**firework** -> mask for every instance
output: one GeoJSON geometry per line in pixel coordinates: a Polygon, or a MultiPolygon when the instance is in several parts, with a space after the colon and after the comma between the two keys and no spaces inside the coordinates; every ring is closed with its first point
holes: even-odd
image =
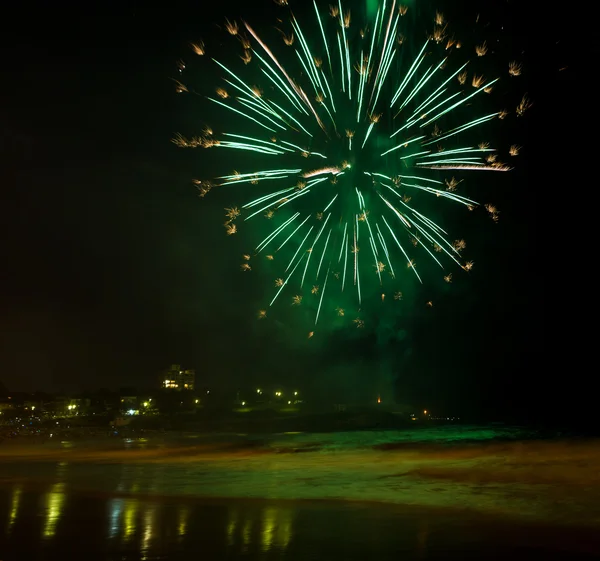
{"type": "MultiPolygon", "coordinates": [[[[491,55],[485,40],[460,50],[462,42],[454,36],[443,13],[433,11],[425,34],[415,33],[406,7],[393,0],[381,3],[371,18],[362,19],[339,0],[333,6],[313,4],[314,18],[309,29],[302,27],[292,12],[281,20],[273,41],[249,22],[225,20],[223,28],[238,48],[230,57],[231,62],[203,55],[222,73],[223,79],[206,98],[235,125],[224,130],[216,123],[201,137],[173,139],[178,146],[228,150],[240,155],[235,165],[244,171],[230,171],[209,182],[198,182],[203,197],[212,186],[247,192],[245,202],[225,209],[227,235],[245,231],[244,225],[254,223],[266,233],[245,257],[240,269],[249,271],[258,258],[278,275],[267,308],[280,302],[311,308],[315,325],[324,314],[342,319],[349,312],[356,327],[364,327],[364,320],[357,316],[366,297],[376,293],[387,306],[402,300],[400,289],[410,275],[422,282],[417,262],[425,259],[444,269],[442,276],[446,284],[454,281],[448,265],[470,271],[474,262],[463,260],[464,240],[454,241],[426,210],[434,204],[437,217],[452,203],[473,211],[480,203],[456,192],[463,186],[463,176],[473,171],[504,172],[511,168],[498,161],[497,149],[480,140],[488,123],[508,117],[506,110],[489,106],[499,78],[489,76],[482,65],[491,55]],[[334,301],[352,294],[353,303],[334,301]]],[[[532,103],[522,96],[514,114],[521,117],[532,103]]],[[[510,76],[519,76],[522,66],[514,61],[508,65],[510,76]]],[[[199,40],[191,45],[196,54],[205,55],[205,44],[199,40]]],[[[483,206],[495,222],[500,215],[495,205],[483,206]]],[[[178,79],[176,89],[180,93],[191,91],[178,79]]],[[[517,155],[520,147],[513,143],[507,153],[517,155]]],[[[266,318],[267,310],[260,310],[258,318],[266,318]]],[[[278,5],[287,6],[287,0],[277,0],[278,5]]]]}

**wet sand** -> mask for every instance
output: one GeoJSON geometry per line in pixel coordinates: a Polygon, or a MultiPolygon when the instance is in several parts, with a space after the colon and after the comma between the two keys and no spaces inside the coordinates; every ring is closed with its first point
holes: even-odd
{"type": "Polygon", "coordinates": [[[322,559],[397,559],[399,553],[406,559],[507,559],[600,559],[600,447],[597,441],[549,441],[430,444],[407,443],[392,433],[334,433],[330,434],[275,435],[251,440],[242,435],[208,439],[115,441],[107,444],[62,442],[36,446],[7,445],[0,450],[0,522],[6,529],[0,544],[0,559],[83,559],[91,556],[66,546],[74,540],[93,545],[92,555],[99,559],[188,559],[195,555],[213,559],[239,558],[322,559]]]}
{"type": "Polygon", "coordinates": [[[56,480],[64,480],[69,490],[114,492],[136,488],[141,493],[156,495],[284,499],[337,499],[380,502],[429,507],[465,508],[482,513],[536,522],[600,528],[600,443],[594,440],[469,443],[458,443],[451,446],[395,442],[390,433],[276,435],[267,439],[227,438],[176,440],[144,440],[98,444],[66,442],[27,447],[9,446],[0,448],[0,483],[52,484],[56,480]]]}
{"type": "Polygon", "coordinates": [[[354,561],[370,559],[528,559],[598,559],[600,540],[596,532],[528,524],[516,524],[510,521],[463,512],[371,503],[332,501],[201,500],[194,498],[172,498],[111,497],[98,494],[65,493],[55,486],[45,492],[21,490],[16,502],[14,489],[0,489],[1,522],[5,530],[0,536],[0,555],[3,560],[138,559],[258,559],[354,561]]]}

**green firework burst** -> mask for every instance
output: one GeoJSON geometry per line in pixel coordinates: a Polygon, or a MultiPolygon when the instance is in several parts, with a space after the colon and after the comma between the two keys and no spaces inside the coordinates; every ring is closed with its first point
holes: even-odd
{"type": "MultiPolygon", "coordinates": [[[[425,211],[430,205],[461,206],[473,211],[480,203],[457,192],[465,175],[477,172],[505,172],[511,168],[500,162],[498,150],[481,141],[489,122],[506,118],[508,111],[490,109],[488,96],[501,78],[486,78],[473,63],[488,53],[487,43],[466,46],[452,35],[442,13],[431,14],[427,35],[411,32],[416,27],[406,8],[395,1],[372,3],[356,24],[349,11],[340,1],[324,10],[314,1],[314,19],[309,30],[303,28],[293,12],[289,12],[286,30],[276,29],[282,35],[277,42],[270,42],[248,22],[227,22],[224,29],[242,44],[232,64],[212,55],[201,42],[193,45],[196,54],[205,55],[222,74],[222,80],[207,97],[217,114],[233,118],[234,125],[218,131],[208,127],[200,137],[173,139],[180,146],[232,151],[235,168],[211,181],[197,181],[202,197],[213,187],[236,189],[245,196],[245,202],[226,208],[226,233],[246,232],[252,223],[265,234],[243,258],[242,271],[251,271],[257,262],[275,269],[274,287],[258,317],[266,317],[268,308],[278,305],[301,305],[310,310],[315,326],[325,315],[348,316],[359,326],[364,325],[358,314],[369,298],[398,301],[407,282],[424,282],[417,261],[423,257],[441,267],[444,280],[450,283],[453,267],[469,270],[473,264],[462,257],[465,241],[451,238],[447,231],[425,211]]],[[[506,81],[521,73],[515,61],[506,67],[506,81]]],[[[514,114],[521,115],[530,104],[524,97],[514,114]]],[[[495,221],[499,211],[492,205],[483,206],[495,221]]],[[[517,155],[519,147],[512,145],[507,154],[517,155]]],[[[177,82],[178,91],[189,91],[181,82],[177,82]]]]}

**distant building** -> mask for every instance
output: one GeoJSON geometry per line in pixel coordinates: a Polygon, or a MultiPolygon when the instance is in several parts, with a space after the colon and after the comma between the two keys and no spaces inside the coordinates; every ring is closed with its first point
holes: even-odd
{"type": "Polygon", "coordinates": [[[139,409],[139,401],[138,396],[122,395],[120,399],[120,410],[128,412],[130,411],[134,411],[139,409]]]}
{"type": "Polygon", "coordinates": [[[166,371],[161,382],[161,388],[179,391],[188,390],[194,390],[195,386],[195,369],[189,369],[185,370],[181,368],[181,365],[173,364],[166,371]]]}
{"type": "Polygon", "coordinates": [[[12,402],[10,397],[9,397],[5,400],[1,400],[0,403],[0,412],[4,410],[14,409],[14,405],[12,402]]]}
{"type": "Polygon", "coordinates": [[[85,415],[89,413],[91,402],[90,398],[71,398],[67,407],[67,412],[69,411],[78,415],[85,415]]]}
{"type": "Polygon", "coordinates": [[[83,416],[88,414],[89,412],[91,400],[87,398],[72,398],[65,396],[55,396],[52,400],[43,404],[44,411],[50,414],[61,417],[64,416],[83,416]]]}

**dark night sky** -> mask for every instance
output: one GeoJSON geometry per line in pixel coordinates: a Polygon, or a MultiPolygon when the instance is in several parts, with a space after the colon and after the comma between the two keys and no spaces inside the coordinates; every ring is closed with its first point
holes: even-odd
{"type": "Polygon", "coordinates": [[[195,368],[209,384],[233,385],[261,380],[311,385],[318,380],[367,380],[379,368],[391,368],[398,376],[397,390],[405,401],[432,404],[443,410],[502,411],[523,408],[547,381],[545,338],[546,272],[542,272],[544,228],[540,144],[550,129],[547,120],[552,115],[554,131],[567,128],[556,104],[572,94],[569,61],[568,25],[538,33],[533,16],[501,3],[525,45],[529,93],[535,104],[525,124],[526,150],[500,198],[501,223],[486,222],[483,237],[472,239],[477,266],[463,287],[439,296],[429,316],[420,314],[400,327],[409,332],[410,351],[392,335],[399,326],[391,321],[388,335],[366,331],[364,335],[333,333],[311,347],[283,321],[269,328],[257,327],[254,317],[262,281],[241,282],[239,271],[239,249],[216,251],[223,246],[222,209],[226,200],[200,201],[190,179],[201,175],[199,153],[177,149],[169,141],[173,134],[196,121],[198,133],[204,121],[174,92],[175,60],[190,55],[185,43],[211,31],[211,22],[241,13],[256,21],[258,5],[265,6],[269,21],[276,8],[266,0],[254,0],[238,9],[232,1],[217,2],[223,9],[199,10],[199,2],[170,2],[153,9],[147,2],[87,3],[81,9],[30,3],[2,35],[3,72],[0,142],[2,160],[3,296],[0,379],[9,389],[70,391],[101,386],[152,385],[159,370],[173,361],[195,368]]]}

